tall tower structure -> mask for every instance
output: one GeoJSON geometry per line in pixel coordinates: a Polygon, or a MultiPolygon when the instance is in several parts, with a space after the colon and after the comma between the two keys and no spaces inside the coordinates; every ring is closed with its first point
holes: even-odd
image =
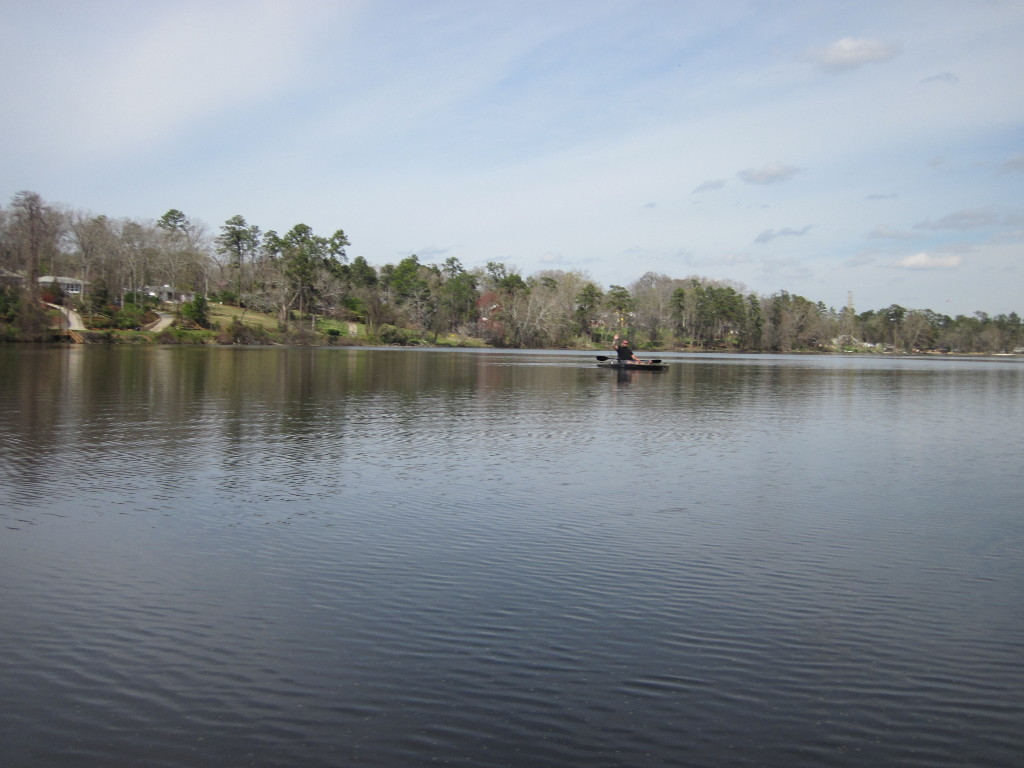
{"type": "Polygon", "coordinates": [[[842,334],[852,337],[856,328],[854,304],[852,291],[848,291],[846,310],[842,330],[842,334]]]}

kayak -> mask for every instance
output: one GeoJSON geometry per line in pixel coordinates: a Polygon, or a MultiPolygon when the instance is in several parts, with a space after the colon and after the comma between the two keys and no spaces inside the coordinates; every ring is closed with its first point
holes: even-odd
{"type": "Polygon", "coordinates": [[[624,370],[663,371],[669,368],[668,364],[658,362],[646,363],[640,363],[629,361],[610,360],[596,363],[598,367],[624,370]]]}

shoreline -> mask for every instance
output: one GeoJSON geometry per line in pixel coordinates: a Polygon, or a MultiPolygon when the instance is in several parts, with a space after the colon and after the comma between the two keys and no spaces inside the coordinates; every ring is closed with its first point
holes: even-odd
{"type": "MultiPolygon", "coordinates": [[[[340,348],[464,350],[481,349],[497,351],[607,353],[606,347],[596,346],[590,348],[568,347],[537,347],[525,348],[499,347],[483,343],[422,343],[399,344],[373,343],[348,337],[321,336],[322,344],[313,340],[256,342],[219,341],[222,331],[170,329],[161,331],[107,330],[51,330],[50,339],[36,341],[0,340],[0,345],[53,347],[104,346],[204,347],[215,348],[247,347],[254,348],[336,349],[340,348]]],[[[904,351],[867,349],[861,350],[758,350],[687,347],[638,348],[638,352],[654,354],[699,355],[725,354],[730,355],[888,357],[919,358],[923,359],[986,358],[1024,359],[1024,352],[963,352],[930,350],[904,351]]]]}

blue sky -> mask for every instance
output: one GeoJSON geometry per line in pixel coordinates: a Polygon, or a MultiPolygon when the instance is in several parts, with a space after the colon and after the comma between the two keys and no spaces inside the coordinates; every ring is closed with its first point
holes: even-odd
{"type": "Polygon", "coordinates": [[[176,207],[213,232],[235,213],[266,230],[285,231],[301,221],[325,236],[342,227],[353,243],[348,253],[380,266],[416,253],[425,264],[456,256],[468,269],[498,260],[528,276],[542,269],[581,270],[603,287],[629,283],[648,272],[729,280],[761,295],[784,289],[839,308],[852,292],[857,311],[900,305],[951,314],[1024,312],[1024,3],[1014,0],[763,0],[655,1],[409,0],[310,2],[72,2],[9,0],[0,6],[0,60],[3,64],[0,203],[27,188],[53,203],[108,216],[153,219],[176,207]]]}

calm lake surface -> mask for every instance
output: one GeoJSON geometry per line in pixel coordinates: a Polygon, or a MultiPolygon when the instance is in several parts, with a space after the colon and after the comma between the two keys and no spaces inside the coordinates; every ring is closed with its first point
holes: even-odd
{"type": "Polygon", "coordinates": [[[1020,766],[1024,748],[1024,360],[666,355],[670,370],[619,375],[583,353],[357,349],[7,348],[0,348],[0,759],[3,766],[588,766],[1020,766]]]}

